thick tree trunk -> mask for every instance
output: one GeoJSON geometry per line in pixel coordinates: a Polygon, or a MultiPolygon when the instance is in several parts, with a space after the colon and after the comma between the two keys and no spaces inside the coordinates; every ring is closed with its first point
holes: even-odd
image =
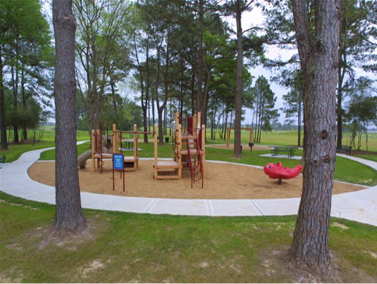
{"type": "Polygon", "coordinates": [[[235,99],[236,105],[235,114],[234,137],[234,158],[242,158],[241,143],[241,126],[242,104],[242,90],[243,88],[242,83],[243,61],[242,33],[242,29],[241,20],[242,13],[240,5],[241,5],[239,0],[236,0],[236,13],[237,35],[237,69],[236,92],[235,99]]]}
{"type": "Polygon", "coordinates": [[[53,0],[53,16],[55,36],[56,59],[55,68],[55,84],[54,88],[55,92],[56,120],[56,212],[54,228],[62,232],[70,232],[84,227],[86,223],[81,206],[80,192],[78,174],[76,139],[75,106],[76,91],[75,68],[75,34],[76,24],[75,19],[72,13],[71,0],[53,0]]]}
{"type": "Polygon", "coordinates": [[[327,273],[331,267],[328,243],[329,227],[331,208],[331,202],[336,155],[335,139],[336,135],[336,109],[335,96],[337,81],[339,31],[340,9],[339,0],[321,0],[315,1],[315,36],[311,36],[306,11],[306,0],[293,0],[293,8],[296,30],[296,34],[301,66],[305,78],[304,115],[305,134],[304,139],[304,156],[305,164],[302,196],[292,243],[290,253],[300,267],[309,269],[322,273],[327,273]]]}

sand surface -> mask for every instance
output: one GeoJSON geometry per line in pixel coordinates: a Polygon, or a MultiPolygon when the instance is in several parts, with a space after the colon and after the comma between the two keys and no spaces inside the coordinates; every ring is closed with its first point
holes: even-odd
{"type": "MultiPolygon", "coordinates": [[[[141,160],[137,171],[125,173],[126,192],[121,191],[123,182],[118,171],[115,175],[115,191],[113,191],[113,183],[111,161],[105,161],[105,169],[103,173],[93,172],[91,168],[91,160],[88,160],[87,167],[79,171],[80,187],[81,191],[106,194],[140,197],[175,198],[194,199],[259,199],[301,197],[302,175],[289,180],[284,180],[280,186],[276,180],[272,179],[265,175],[263,169],[242,165],[227,164],[206,162],[206,170],[204,182],[204,188],[201,187],[201,181],[196,182],[191,189],[191,180],[188,170],[183,170],[183,179],[179,180],[153,180],[153,161],[141,160]]],[[[45,184],[55,186],[55,162],[37,162],[29,168],[28,173],[32,179],[45,184]]],[[[334,194],[355,191],[365,188],[358,186],[337,182],[334,183],[334,194]]]]}

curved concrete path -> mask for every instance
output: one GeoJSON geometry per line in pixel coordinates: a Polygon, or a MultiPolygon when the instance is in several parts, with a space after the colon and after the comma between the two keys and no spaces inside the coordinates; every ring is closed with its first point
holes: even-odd
{"type": "MultiPolygon", "coordinates": [[[[206,216],[270,216],[297,215],[300,198],[278,199],[238,199],[234,200],[196,199],[174,199],[131,197],[118,196],[81,192],[82,208],[102,210],[157,214],[187,215],[206,216]]],[[[8,194],[30,200],[55,204],[55,188],[34,181],[28,176],[27,171],[32,164],[39,159],[40,153],[53,148],[37,150],[24,153],[18,160],[12,163],[5,164],[1,164],[0,177],[0,190],[8,194]]],[[[377,185],[366,189],[350,193],[335,195],[332,198],[332,208],[331,215],[334,216],[372,225],[377,226],[377,185]]],[[[377,163],[362,159],[344,155],[338,155],[346,158],[354,160],[360,163],[365,164],[377,170],[377,163]]]]}

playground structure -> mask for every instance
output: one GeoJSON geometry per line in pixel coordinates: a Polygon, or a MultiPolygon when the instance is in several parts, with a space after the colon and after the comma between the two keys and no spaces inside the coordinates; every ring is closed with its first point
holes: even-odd
{"type": "Polygon", "coordinates": [[[264,166],[264,171],[266,175],[273,179],[278,179],[278,183],[280,184],[282,183],[282,179],[289,179],[293,178],[297,176],[301,173],[302,169],[302,165],[297,165],[296,167],[292,168],[283,167],[282,163],[278,162],[276,165],[272,163],[270,163],[264,166]]]}
{"type": "Polygon", "coordinates": [[[186,117],[185,121],[181,116],[180,118],[178,111],[175,115],[175,129],[173,132],[173,139],[172,143],[174,152],[174,159],[167,161],[158,159],[157,147],[157,125],[155,125],[154,130],[155,155],[154,156],[155,161],[154,168],[154,179],[182,179],[182,170],[187,168],[190,172],[191,182],[191,188],[196,181],[202,180],[202,188],[204,185],[205,151],[205,126],[201,124],[201,113],[196,114],[192,117],[186,117]]]}
{"type": "Polygon", "coordinates": [[[92,140],[91,144],[92,154],[92,168],[94,172],[96,169],[96,164],[102,174],[104,164],[103,159],[108,158],[106,159],[111,159],[114,152],[116,152],[116,147],[113,141],[113,134],[109,135],[108,127],[105,135],[103,132],[103,126],[101,121],[99,124],[99,129],[92,130],[92,140]]]}
{"type": "Polygon", "coordinates": [[[201,124],[201,117],[200,113],[196,114],[192,117],[188,117],[184,120],[180,117],[178,111],[175,115],[175,129],[173,129],[173,137],[172,142],[174,154],[174,158],[170,160],[163,159],[158,159],[158,130],[157,125],[154,125],[154,132],[138,132],[135,124],[132,131],[121,131],[116,129],[116,124],[113,124],[112,134],[109,134],[108,129],[104,132],[101,121],[99,129],[92,131],[92,141],[91,150],[84,153],[78,158],[80,167],[84,169],[87,159],[92,158],[92,168],[95,172],[97,168],[102,174],[104,165],[104,159],[113,159],[113,154],[120,153],[129,150],[133,150],[133,155],[124,155],[124,171],[137,171],[139,158],[138,151],[138,134],[154,134],[154,179],[182,179],[182,169],[187,169],[190,171],[191,183],[191,188],[196,181],[202,180],[202,188],[204,184],[205,152],[205,126],[201,124]],[[131,139],[123,139],[123,134],[129,134],[134,137],[131,139]],[[123,147],[124,144],[128,146],[123,147]]]}
{"type": "MultiPolygon", "coordinates": [[[[252,149],[253,144],[254,146],[253,132],[253,128],[242,128],[239,130],[244,130],[249,131],[249,142],[248,144],[250,148],[251,151],[252,149]]],[[[226,143],[227,147],[229,147],[230,135],[230,133],[233,128],[234,131],[234,128],[228,127],[227,130],[226,143]]]]}
{"type": "Polygon", "coordinates": [[[190,171],[191,181],[191,188],[194,182],[202,180],[202,187],[204,186],[205,164],[205,125],[201,123],[201,113],[199,112],[191,117],[187,116],[185,120],[181,117],[180,118],[179,112],[175,112],[175,121],[176,125],[182,125],[186,124],[184,134],[182,130],[181,141],[182,145],[180,153],[182,157],[182,166],[190,171]]]}
{"type": "Polygon", "coordinates": [[[154,170],[154,174],[153,178],[157,180],[166,179],[181,179],[182,175],[181,158],[180,152],[181,148],[181,129],[180,124],[175,131],[175,135],[176,139],[173,141],[174,147],[177,150],[173,159],[169,160],[166,159],[162,160],[158,159],[158,139],[157,135],[158,131],[158,127],[156,123],[154,126],[154,164],[153,166],[154,170]]]}
{"type": "MultiPolygon", "coordinates": [[[[92,167],[93,171],[96,171],[96,167],[102,174],[104,162],[103,159],[112,159],[114,153],[120,153],[129,150],[133,151],[133,155],[124,155],[124,161],[125,171],[132,171],[137,170],[139,157],[138,154],[138,134],[144,134],[144,132],[138,132],[136,123],[133,127],[133,131],[122,131],[116,129],[116,124],[113,124],[113,130],[111,136],[109,133],[108,128],[105,135],[102,126],[102,122],[100,122],[100,127],[96,130],[92,130],[92,143],[91,147],[92,167]],[[128,140],[123,139],[123,134],[129,134],[133,135],[133,138],[128,140]],[[127,148],[123,147],[123,144],[127,144],[127,148]]],[[[87,154],[85,157],[89,158],[87,154]]]]}
{"type": "Polygon", "coordinates": [[[138,132],[137,130],[137,126],[135,123],[133,126],[133,131],[125,131],[117,130],[115,124],[113,124],[114,144],[118,146],[116,153],[124,152],[128,150],[133,150],[133,155],[124,155],[124,170],[127,171],[132,171],[137,170],[138,166],[139,157],[138,148],[138,134],[144,134],[144,132],[138,132]],[[129,134],[133,137],[132,138],[131,140],[127,140],[123,139],[123,134],[129,134]],[[122,147],[125,145],[126,143],[126,147],[122,147]]]}

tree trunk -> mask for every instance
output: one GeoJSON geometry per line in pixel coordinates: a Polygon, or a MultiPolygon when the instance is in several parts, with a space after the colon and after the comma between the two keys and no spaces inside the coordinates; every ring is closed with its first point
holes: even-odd
{"type": "Polygon", "coordinates": [[[242,90],[243,88],[242,83],[243,61],[242,33],[241,17],[242,15],[241,6],[240,8],[241,2],[238,0],[236,2],[236,13],[237,35],[237,70],[236,91],[236,95],[235,99],[236,103],[235,115],[234,134],[234,158],[242,158],[241,143],[241,126],[242,104],[242,90]]]}
{"type": "Polygon", "coordinates": [[[336,135],[336,116],[335,111],[336,107],[335,98],[337,80],[340,9],[340,0],[321,0],[315,1],[315,36],[310,34],[308,18],[306,12],[306,0],[293,0],[293,10],[296,29],[296,35],[301,67],[305,78],[304,99],[304,157],[305,163],[302,195],[290,253],[298,266],[320,273],[327,273],[331,271],[330,259],[328,243],[329,226],[331,209],[331,202],[336,155],[335,139],[336,135]]]}
{"type": "MultiPolygon", "coordinates": [[[[3,81],[3,65],[2,58],[0,55],[0,118],[1,136],[1,150],[8,150],[8,146],[6,129],[5,116],[5,99],[3,81]]],[[[1,44],[0,46],[0,53],[1,55],[1,44]]]]}
{"type": "Polygon", "coordinates": [[[203,69],[204,63],[203,48],[203,44],[204,22],[204,2],[203,0],[199,0],[199,32],[198,53],[197,78],[197,101],[196,99],[197,107],[197,112],[202,112],[202,115],[204,115],[203,104],[204,106],[203,90],[202,86],[203,82],[203,69]]]}
{"type": "MultiPolygon", "coordinates": [[[[146,54],[146,78],[147,76],[146,83],[146,106],[148,110],[148,132],[152,131],[151,130],[151,126],[150,109],[150,103],[151,101],[149,93],[150,89],[150,80],[149,61],[149,37],[148,40],[146,54]]],[[[153,100],[153,96],[152,94],[152,98],[153,100]]],[[[153,103],[152,106],[153,108],[153,103]]]]}
{"type": "MultiPolygon", "coordinates": [[[[144,82],[143,69],[140,63],[138,54],[138,50],[136,42],[136,40],[134,37],[135,51],[135,55],[140,75],[141,98],[141,104],[143,119],[143,126],[144,132],[148,132],[147,121],[147,114],[148,96],[149,95],[145,94],[144,82]]],[[[148,143],[148,135],[144,133],[143,138],[144,143],[148,143]]],[[[146,55],[147,61],[148,63],[148,50],[149,50],[147,45],[146,55]]]]}
{"type": "MultiPolygon", "coordinates": [[[[12,66],[11,71],[12,75],[12,79],[13,99],[13,111],[17,116],[18,118],[18,71],[16,66],[16,71],[14,66],[12,66]],[[14,76],[14,72],[16,72],[16,76],[14,76]]],[[[14,141],[12,142],[16,143],[19,143],[18,127],[18,123],[16,122],[14,122],[13,129],[14,141]]]]}
{"type": "MultiPolygon", "coordinates": [[[[192,56],[193,62],[192,66],[191,79],[190,85],[191,95],[191,106],[192,114],[194,114],[196,109],[195,98],[195,76],[196,70],[195,57],[195,53],[193,48],[192,56]]],[[[179,112],[182,113],[182,111],[179,112]]],[[[182,100],[183,102],[183,97],[182,100]]]]}
{"type": "Polygon", "coordinates": [[[80,192],[78,174],[76,139],[75,107],[76,91],[75,68],[75,36],[76,24],[75,19],[72,13],[71,0],[53,0],[53,17],[55,36],[56,59],[55,68],[55,82],[54,82],[56,114],[56,167],[55,171],[56,177],[56,211],[54,228],[61,232],[71,232],[81,228],[85,227],[86,223],[81,206],[80,192]]]}
{"type": "MultiPolygon", "coordinates": [[[[21,91],[22,105],[22,109],[25,110],[26,110],[26,102],[25,85],[25,73],[24,66],[22,66],[21,73],[21,91]]],[[[25,142],[28,139],[27,134],[27,129],[26,125],[23,125],[22,128],[22,138],[25,142]]]]}
{"type": "Polygon", "coordinates": [[[339,58],[343,57],[343,61],[342,59],[339,60],[340,64],[338,70],[338,80],[337,101],[337,148],[341,148],[343,135],[343,129],[342,121],[343,113],[342,104],[343,82],[346,74],[346,70],[348,67],[346,52],[342,49],[344,49],[344,43],[342,40],[340,44],[340,49],[343,56],[341,54],[339,58]]]}
{"type": "Polygon", "coordinates": [[[298,147],[301,147],[301,123],[302,117],[301,119],[302,108],[302,104],[301,97],[303,96],[299,97],[298,104],[298,147]]]}

